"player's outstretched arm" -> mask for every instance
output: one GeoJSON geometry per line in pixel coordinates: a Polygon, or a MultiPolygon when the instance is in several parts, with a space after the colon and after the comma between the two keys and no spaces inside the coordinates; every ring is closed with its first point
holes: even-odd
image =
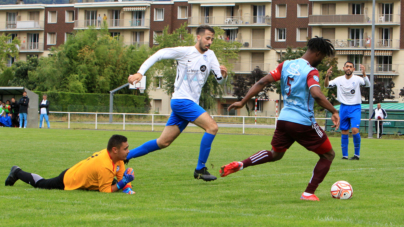
{"type": "Polygon", "coordinates": [[[329,85],[329,77],[332,73],[332,65],[327,71],[324,82],[324,85],[327,89],[329,85]]]}
{"type": "Polygon", "coordinates": [[[228,107],[228,111],[230,111],[232,109],[238,109],[243,107],[247,101],[251,99],[252,97],[257,95],[260,91],[262,91],[264,87],[268,85],[270,83],[275,82],[275,80],[270,73],[253,85],[242,100],[238,102],[236,102],[232,104],[228,107]]]}
{"type": "Polygon", "coordinates": [[[313,86],[310,90],[311,95],[316,101],[320,106],[326,109],[332,113],[332,115],[331,120],[332,120],[334,124],[335,130],[337,130],[339,127],[339,123],[340,121],[338,112],[326,98],[321,91],[320,87],[318,86],[313,86]]]}

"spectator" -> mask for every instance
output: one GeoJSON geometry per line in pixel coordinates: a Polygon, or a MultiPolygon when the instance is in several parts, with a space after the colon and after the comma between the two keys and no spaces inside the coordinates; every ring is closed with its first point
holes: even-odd
{"type": "Polygon", "coordinates": [[[12,126],[14,127],[18,127],[19,125],[19,105],[20,104],[16,103],[15,98],[12,98],[11,101],[11,107],[12,119],[11,117],[12,122],[12,126]]]}
{"type": "Polygon", "coordinates": [[[19,104],[20,107],[19,110],[20,121],[19,128],[22,128],[23,125],[22,124],[24,121],[24,128],[26,128],[27,124],[27,117],[29,102],[29,98],[27,97],[27,93],[25,90],[23,93],[23,97],[20,99],[19,104]]]}
{"type": "Polygon", "coordinates": [[[47,100],[47,96],[45,93],[43,96],[43,99],[39,106],[40,110],[40,121],[39,128],[43,127],[42,126],[43,120],[43,118],[45,118],[47,125],[48,130],[50,128],[49,117],[48,119],[49,109],[49,101],[47,100]]]}
{"type": "Polygon", "coordinates": [[[8,114],[7,114],[4,116],[0,116],[0,126],[5,127],[11,127],[12,125],[11,118],[12,114],[10,113],[8,114]]]}
{"type": "Polygon", "coordinates": [[[98,23],[99,28],[101,26],[102,18],[100,14],[99,15],[97,19],[98,23]]]}
{"type": "Polygon", "coordinates": [[[105,21],[107,21],[107,17],[105,13],[103,19],[103,21],[107,22],[105,21]]]}
{"type": "Polygon", "coordinates": [[[375,127],[379,132],[379,140],[382,136],[383,130],[383,119],[386,119],[387,117],[387,113],[383,108],[382,110],[381,105],[379,102],[377,105],[377,109],[374,110],[372,115],[369,119],[369,121],[374,117],[376,121],[375,122],[375,127]],[[378,129],[378,125],[379,123],[379,127],[378,129]]]}
{"type": "Polygon", "coordinates": [[[0,99],[0,108],[3,108],[3,103],[0,99]]]}
{"type": "Polygon", "coordinates": [[[5,106],[5,110],[6,114],[9,114],[11,111],[10,100],[7,100],[5,106]]]}

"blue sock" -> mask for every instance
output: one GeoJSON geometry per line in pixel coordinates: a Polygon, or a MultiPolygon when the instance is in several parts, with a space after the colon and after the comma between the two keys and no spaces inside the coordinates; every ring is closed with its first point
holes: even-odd
{"type": "Polygon", "coordinates": [[[347,135],[342,134],[341,137],[341,145],[343,157],[348,157],[348,148],[349,140],[349,136],[347,135]]]}
{"type": "Polygon", "coordinates": [[[157,139],[155,139],[147,142],[140,146],[131,150],[127,156],[127,160],[131,159],[132,158],[136,158],[147,154],[156,150],[158,150],[160,149],[157,143],[157,139]]]}
{"type": "Polygon", "coordinates": [[[361,140],[360,133],[356,133],[358,134],[353,135],[354,146],[355,156],[358,156],[359,158],[360,154],[360,150],[361,140]]]}
{"type": "Polygon", "coordinates": [[[204,168],[210,153],[211,147],[211,145],[215,137],[216,136],[205,132],[202,138],[200,148],[200,152],[197,165],[196,170],[200,170],[200,169],[204,168]]]}

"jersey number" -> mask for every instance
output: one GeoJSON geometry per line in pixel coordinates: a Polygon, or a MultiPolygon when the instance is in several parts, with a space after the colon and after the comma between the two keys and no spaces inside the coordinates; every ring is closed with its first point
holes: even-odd
{"type": "Polygon", "coordinates": [[[289,90],[287,94],[288,97],[291,93],[291,83],[289,82],[294,81],[294,79],[289,77],[288,76],[287,83],[288,87],[289,85],[289,90]]]}

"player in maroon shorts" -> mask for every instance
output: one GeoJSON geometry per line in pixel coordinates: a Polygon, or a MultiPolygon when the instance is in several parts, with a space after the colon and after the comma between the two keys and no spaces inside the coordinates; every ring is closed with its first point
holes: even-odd
{"type": "Polygon", "coordinates": [[[332,120],[336,129],[339,127],[339,117],[338,112],[326,98],[322,93],[319,83],[319,72],[315,67],[320,63],[325,56],[331,56],[334,52],[334,48],[330,41],[322,38],[317,37],[309,40],[307,45],[308,49],[302,58],[290,61],[286,61],[278,65],[278,67],[255,84],[241,101],[236,102],[229,106],[228,110],[242,108],[246,102],[256,95],[266,86],[270,83],[281,80],[281,89],[285,104],[282,110],[278,120],[274,136],[271,143],[272,147],[270,151],[266,150],[262,150],[241,162],[233,162],[227,165],[221,167],[220,174],[224,177],[247,167],[280,160],[288,148],[296,141],[307,149],[317,154],[320,158],[314,169],[312,177],[305,191],[300,198],[304,200],[320,201],[314,193],[318,186],[323,180],[328,172],[335,155],[329,140],[322,128],[318,126],[314,118],[313,108],[315,100],[321,106],[332,113],[332,120]]]}

